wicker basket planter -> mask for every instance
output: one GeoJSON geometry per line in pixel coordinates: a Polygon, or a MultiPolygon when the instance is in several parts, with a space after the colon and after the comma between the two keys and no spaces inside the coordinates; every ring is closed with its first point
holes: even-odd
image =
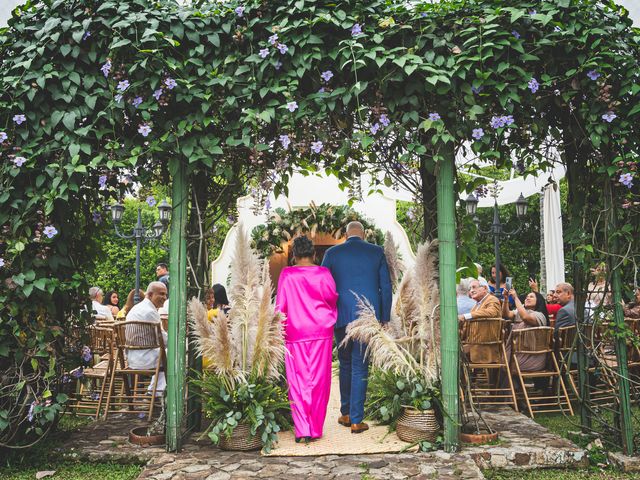
{"type": "Polygon", "coordinates": [[[245,423],[239,423],[235,428],[230,436],[222,435],[220,437],[219,445],[223,450],[238,451],[245,451],[262,449],[263,443],[259,436],[252,436],[251,434],[249,425],[245,423]]]}
{"type": "Polygon", "coordinates": [[[411,408],[404,408],[403,412],[397,422],[396,431],[399,438],[405,442],[414,443],[422,441],[435,441],[439,435],[440,427],[433,409],[423,411],[411,408]]]}

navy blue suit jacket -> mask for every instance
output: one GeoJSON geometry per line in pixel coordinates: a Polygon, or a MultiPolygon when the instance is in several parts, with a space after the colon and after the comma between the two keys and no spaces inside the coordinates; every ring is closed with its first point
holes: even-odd
{"type": "Polygon", "coordinates": [[[368,299],[375,309],[377,317],[383,324],[390,320],[392,297],[391,281],[384,251],[382,247],[366,242],[357,237],[352,237],[342,244],[331,247],[326,252],[321,266],[329,268],[335,281],[339,296],[338,301],[338,317],[336,328],[344,327],[358,317],[357,299],[353,292],[368,299]]]}

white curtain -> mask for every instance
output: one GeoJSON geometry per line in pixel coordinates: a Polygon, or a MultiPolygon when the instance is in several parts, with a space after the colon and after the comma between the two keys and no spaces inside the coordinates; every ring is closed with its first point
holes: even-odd
{"type": "Polygon", "coordinates": [[[557,284],[565,281],[564,268],[564,258],[562,216],[560,201],[560,193],[559,188],[554,189],[553,184],[549,184],[544,188],[543,213],[543,224],[545,252],[545,270],[546,290],[554,289],[557,284]]]}

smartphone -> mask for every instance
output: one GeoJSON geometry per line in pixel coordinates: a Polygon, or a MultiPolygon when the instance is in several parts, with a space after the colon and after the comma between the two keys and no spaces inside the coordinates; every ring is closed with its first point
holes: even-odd
{"type": "Polygon", "coordinates": [[[506,287],[506,291],[508,292],[512,289],[513,285],[513,278],[511,277],[506,277],[505,282],[506,287]]]}

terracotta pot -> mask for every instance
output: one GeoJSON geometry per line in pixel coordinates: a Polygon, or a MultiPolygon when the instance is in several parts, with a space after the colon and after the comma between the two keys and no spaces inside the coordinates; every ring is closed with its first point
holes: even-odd
{"type": "Polygon", "coordinates": [[[474,444],[484,444],[492,442],[498,440],[498,435],[497,431],[492,433],[482,433],[478,434],[474,433],[461,433],[460,438],[461,442],[465,443],[474,444]]]}
{"type": "Polygon", "coordinates": [[[152,446],[161,445],[165,444],[165,434],[155,435],[147,435],[147,427],[137,427],[130,430],[129,435],[129,441],[133,444],[143,446],[152,446]]]}

